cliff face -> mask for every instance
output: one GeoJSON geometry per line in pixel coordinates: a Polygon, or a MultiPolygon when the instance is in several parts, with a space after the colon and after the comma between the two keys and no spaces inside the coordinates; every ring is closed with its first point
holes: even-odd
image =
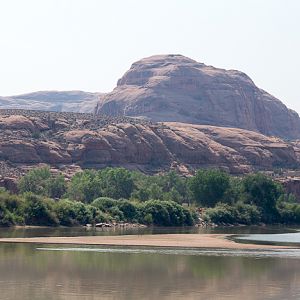
{"type": "Polygon", "coordinates": [[[116,88],[110,93],[105,95],[96,107],[96,113],[114,116],[123,115],[149,119],[155,121],[169,121],[241,128],[258,132],[271,136],[277,136],[287,139],[295,139],[300,138],[300,120],[297,113],[289,109],[280,101],[266,92],[258,88],[247,75],[239,71],[219,69],[195,61],[180,55],[159,55],[143,59],[134,63],[131,67],[119,81],[116,88]]]}
{"type": "Polygon", "coordinates": [[[69,174],[87,167],[101,168],[109,166],[121,166],[131,169],[141,170],[147,173],[152,173],[174,169],[186,174],[200,167],[219,167],[234,173],[242,173],[254,170],[269,170],[275,167],[292,167],[299,166],[299,145],[285,142],[278,138],[273,138],[257,133],[240,129],[178,123],[172,123],[158,124],[126,118],[98,117],[88,114],[56,113],[45,113],[29,111],[0,111],[0,174],[4,177],[16,177],[31,168],[44,164],[49,164],[53,168],[69,174]]]}

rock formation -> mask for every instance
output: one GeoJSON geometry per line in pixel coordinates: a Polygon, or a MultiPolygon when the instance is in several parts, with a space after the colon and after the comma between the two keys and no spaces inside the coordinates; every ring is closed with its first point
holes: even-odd
{"type": "Polygon", "coordinates": [[[83,168],[101,168],[109,166],[120,166],[143,171],[147,173],[154,173],[176,168],[179,172],[187,174],[200,167],[215,167],[222,168],[236,174],[257,170],[271,170],[275,167],[298,167],[300,160],[300,149],[298,144],[285,142],[278,138],[265,136],[261,134],[241,129],[179,123],[154,123],[122,117],[103,117],[90,114],[56,113],[14,110],[0,110],[0,176],[7,178],[13,178],[19,176],[31,168],[46,164],[50,165],[54,170],[59,170],[68,175],[83,168]]]}
{"type": "Polygon", "coordinates": [[[95,107],[97,103],[101,98],[103,94],[99,93],[91,93],[80,91],[41,91],[32,93],[15,96],[7,97],[0,97],[0,109],[19,109],[38,110],[42,111],[73,112],[93,112],[95,107]]]}
{"type": "Polygon", "coordinates": [[[105,95],[98,104],[96,108],[96,113],[114,116],[123,115],[149,119],[155,121],[171,121],[195,124],[222,126],[240,128],[258,132],[270,136],[277,136],[287,139],[295,139],[300,138],[300,120],[297,113],[289,109],[280,101],[266,92],[258,88],[246,74],[235,70],[225,70],[206,65],[180,55],[159,55],[143,59],[134,63],[131,67],[119,81],[116,88],[110,93],[105,95]]]}

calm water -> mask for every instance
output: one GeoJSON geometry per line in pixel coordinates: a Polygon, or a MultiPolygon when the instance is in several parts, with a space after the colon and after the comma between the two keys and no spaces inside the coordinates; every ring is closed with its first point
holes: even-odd
{"type": "MultiPolygon", "coordinates": [[[[183,250],[146,248],[92,247],[75,247],[40,245],[0,244],[0,299],[40,299],[173,299],[300,299],[300,254],[298,250],[289,251],[282,253],[271,251],[252,251],[248,252],[183,250]]],[[[41,228],[26,230],[0,230],[0,236],[35,236],[56,235],[111,234],[110,232],[94,231],[87,231],[81,228],[73,229],[50,229],[41,228]]],[[[282,228],[259,228],[240,228],[214,229],[220,232],[243,233],[273,233],[292,232],[293,230],[282,228]]],[[[197,229],[173,229],[171,232],[197,232],[197,229]]],[[[120,231],[112,234],[131,234],[137,231],[120,231]]],[[[168,229],[155,229],[153,233],[170,232],[168,229]]],[[[153,229],[146,229],[143,233],[151,233],[153,229]]]]}
{"type": "Polygon", "coordinates": [[[260,244],[272,244],[285,245],[289,245],[300,246],[300,232],[296,232],[298,233],[290,233],[270,234],[253,234],[242,236],[235,237],[239,241],[243,241],[254,242],[260,244]]]}

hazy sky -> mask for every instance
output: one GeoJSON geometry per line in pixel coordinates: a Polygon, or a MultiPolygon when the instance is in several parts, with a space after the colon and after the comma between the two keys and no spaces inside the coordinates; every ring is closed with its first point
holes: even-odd
{"type": "Polygon", "coordinates": [[[290,107],[300,112],[300,1],[294,0],[132,0],[0,0],[0,95],[5,96],[40,90],[78,90],[107,92],[113,89],[117,81],[135,60],[155,54],[178,53],[213,66],[244,71],[252,78],[257,85],[280,99],[290,107]]]}

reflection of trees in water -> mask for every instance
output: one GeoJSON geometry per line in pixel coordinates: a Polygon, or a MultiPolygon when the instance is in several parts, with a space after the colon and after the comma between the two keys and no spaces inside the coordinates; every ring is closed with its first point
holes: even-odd
{"type": "Polygon", "coordinates": [[[265,299],[267,295],[271,295],[273,299],[288,299],[289,294],[299,292],[298,288],[300,280],[299,260],[294,259],[234,257],[195,256],[148,254],[108,253],[84,252],[69,252],[35,251],[36,245],[18,245],[9,244],[0,246],[0,289],[5,298],[14,294],[14,299],[66,299],[66,295],[85,295],[94,296],[94,299],[104,299],[108,297],[133,299],[174,298],[179,295],[186,299],[190,298],[223,299],[226,295],[231,299],[265,299]]]}

